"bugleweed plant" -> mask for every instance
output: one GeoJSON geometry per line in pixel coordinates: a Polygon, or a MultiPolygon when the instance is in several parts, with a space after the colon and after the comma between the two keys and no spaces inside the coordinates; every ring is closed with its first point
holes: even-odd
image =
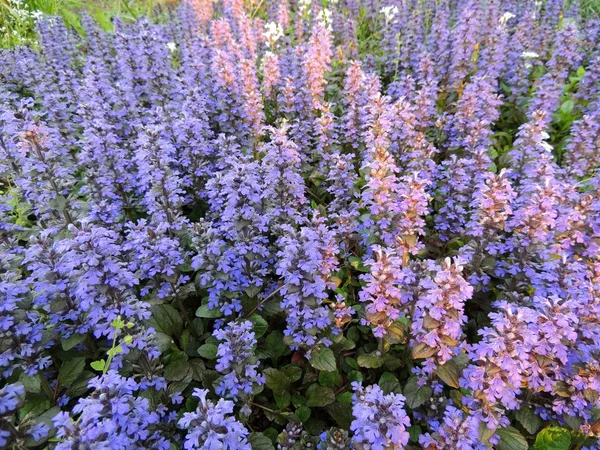
{"type": "Polygon", "coordinates": [[[56,16],[36,18],[36,47],[22,46],[0,52],[0,447],[12,449],[259,449],[383,450],[410,449],[590,450],[600,448],[600,61],[600,24],[574,2],[514,0],[367,1],[186,1],[162,11],[160,20],[116,21],[107,33],[90,16],[82,17],[85,39],[56,16]]]}

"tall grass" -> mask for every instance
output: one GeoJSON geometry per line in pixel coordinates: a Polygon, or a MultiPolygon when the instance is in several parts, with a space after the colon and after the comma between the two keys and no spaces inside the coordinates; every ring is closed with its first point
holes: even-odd
{"type": "Polygon", "coordinates": [[[151,15],[157,5],[167,3],[173,3],[173,0],[41,0],[0,0],[0,47],[6,48],[29,43],[34,43],[36,39],[35,26],[36,17],[42,14],[62,16],[66,24],[75,28],[78,32],[82,32],[80,21],[81,14],[85,12],[94,18],[104,29],[109,30],[112,26],[111,19],[118,16],[126,20],[134,20],[143,15],[151,15]]]}

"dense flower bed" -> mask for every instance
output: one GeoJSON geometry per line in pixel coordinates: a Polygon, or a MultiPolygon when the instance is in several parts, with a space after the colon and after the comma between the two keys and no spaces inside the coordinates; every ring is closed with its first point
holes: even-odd
{"type": "Polygon", "coordinates": [[[84,16],[85,39],[51,16],[38,20],[39,46],[4,50],[0,55],[0,374],[0,447],[68,449],[425,449],[598,449],[600,432],[600,121],[600,21],[581,15],[576,2],[515,0],[367,1],[200,1],[185,1],[134,23],[114,22],[114,32],[104,32],[84,16]]]}

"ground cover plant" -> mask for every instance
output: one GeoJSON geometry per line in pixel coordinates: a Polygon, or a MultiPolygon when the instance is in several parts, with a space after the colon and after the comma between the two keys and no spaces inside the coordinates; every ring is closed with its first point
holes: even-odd
{"type": "Polygon", "coordinates": [[[22,45],[0,52],[0,448],[70,449],[412,449],[597,450],[600,429],[600,23],[589,4],[557,0],[287,1],[183,1],[155,9],[150,17],[116,18],[107,26],[84,14],[77,28],[46,14],[29,17],[35,28],[22,45]]]}

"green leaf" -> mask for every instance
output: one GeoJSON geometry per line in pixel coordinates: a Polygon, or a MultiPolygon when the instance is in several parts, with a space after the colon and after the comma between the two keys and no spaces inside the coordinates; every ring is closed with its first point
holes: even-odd
{"type": "Polygon", "coordinates": [[[154,334],[154,341],[156,344],[161,353],[165,352],[170,348],[173,343],[173,339],[168,335],[157,330],[154,334]]]}
{"type": "Polygon", "coordinates": [[[58,379],[60,386],[67,387],[71,385],[83,371],[85,367],[85,357],[75,357],[77,358],[72,358],[64,362],[59,370],[58,379]]]}
{"type": "Polygon", "coordinates": [[[80,375],[70,386],[65,393],[65,394],[71,398],[79,397],[85,393],[89,390],[89,381],[97,375],[89,371],[83,371],[80,375]]]}
{"type": "Polygon", "coordinates": [[[342,403],[336,402],[329,405],[325,408],[327,412],[340,428],[345,429],[349,429],[351,423],[353,418],[352,415],[352,405],[347,403],[342,403]]]}
{"type": "MultiPolygon", "coordinates": [[[[355,348],[357,344],[353,341],[346,338],[342,337],[339,342],[340,348],[343,350],[351,350],[355,348]]],[[[337,336],[342,336],[341,334],[337,336]]]]}
{"type": "Polygon", "coordinates": [[[214,344],[205,344],[201,346],[200,346],[197,351],[200,356],[207,359],[211,360],[216,359],[217,354],[218,346],[214,344]]]}
{"type": "Polygon", "coordinates": [[[118,330],[125,328],[126,324],[121,318],[121,316],[119,316],[111,322],[111,326],[118,330]]]}
{"type": "Polygon", "coordinates": [[[187,361],[183,360],[175,360],[166,366],[164,370],[164,375],[167,380],[172,381],[180,381],[184,379],[188,374],[191,374],[191,368],[187,361]]]}
{"type": "Polygon", "coordinates": [[[262,433],[258,432],[253,432],[248,436],[248,440],[253,450],[274,450],[275,446],[274,448],[272,441],[266,436],[262,433]]]}
{"type": "MultiPolygon", "coordinates": [[[[61,410],[57,407],[52,407],[40,415],[34,418],[31,423],[31,426],[34,426],[43,422],[49,429],[53,429],[53,424],[52,420],[61,410]]],[[[47,438],[42,438],[39,442],[34,441],[32,437],[28,437],[25,444],[29,447],[38,447],[45,442],[47,438]]]]}
{"type": "Polygon", "coordinates": [[[406,398],[406,405],[413,409],[418,407],[425,403],[431,396],[433,392],[431,387],[427,385],[421,386],[423,387],[418,387],[417,380],[417,376],[411,376],[408,380],[403,390],[403,393],[406,398]]]}
{"type": "Polygon", "coordinates": [[[552,426],[544,429],[537,435],[536,440],[531,450],[568,450],[571,444],[571,436],[569,430],[559,427],[552,426]]]}
{"type": "Polygon", "coordinates": [[[421,427],[419,425],[415,425],[410,427],[406,430],[409,432],[410,440],[412,442],[418,443],[419,436],[423,434],[422,431],[421,427]]]}
{"type": "Polygon", "coordinates": [[[25,373],[22,373],[19,378],[19,382],[23,384],[27,393],[40,393],[41,389],[41,383],[40,374],[36,374],[35,376],[29,376],[25,373]]]}
{"type": "Polygon", "coordinates": [[[542,421],[535,413],[531,407],[522,406],[516,413],[516,418],[527,431],[531,434],[535,434],[541,425],[542,421]]]}
{"type": "Polygon", "coordinates": [[[107,351],[107,355],[113,357],[123,352],[123,348],[121,345],[117,345],[116,347],[111,348],[108,350],[107,351]]]}
{"type": "Polygon", "coordinates": [[[23,421],[23,418],[29,414],[33,417],[37,416],[41,414],[45,411],[51,407],[51,403],[46,395],[35,395],[28,399],[18,411],[19,419],[23,421]]]}
{"type": "Polygon", "coordinates": [[[407,334],[406,330],[404,326],[400,321],[396,321],[390,325],[387,329],[387,333],[385,334],[384,339],[391,344],[398,344],[406,342],[407,338],[407,334]]]}
{"type": "Polygon", "coordinates": [[[95,361],[90,364],[93,369],[97,371],[102,372],[104,369],[106,364],[105,360],[97,360],[99,361],[95,361]]]}
{"type": "Polygon", "coordinates": [[[192,370],[187,361],[188,357],[185,352],[178,351],[170,354],[164,359],[165,366],[164,373],[165,378],[170,381],[181,381],[189,375],[191,380],[192,370]]]}
{"type": "Polygon", "coordinates": [[[364,265],[363,260],[358,257],[354,256],[350,256],[349,259],[350,265],[355,269],[360,272],[369,272],[370,269],[364,265]]]}
{"type": "Polygon", "coordinates": [[[356,359],[351,357],[348,357],[343,359],[342,363],[344,367],[344,371],[348,373],[348,367],[355,370],[359,370],[360,367],[356,359]]]}
{"type": "Polygon", "coordinates": [[[335,357],[333,351],[326,347],[322,346],[312,351],[311,356],[310,362],[311,366],[318,370],[331,372],[335,371],[337,367],[335,357]]]}
{"type": "Polygon", "coordinates": [[[385,355],[384,360],[384,367],[387,371],[394,372],[403,365],[403,361],[399,358],[395,356],[391,353],[389,353],[385,355]]]}
{"type": "Polygon", "coordinates": [[[151,307],[151,317],[149,321],[151,326],[157,331],[159,331],[169,336],[174,336],[179,337],[183,330],[183,321],[179,312],[172,306],[168,304],[163,304],[159,305],[155,305],[151,307]]]}
{"type": "Polygon", "coordinates": [[[361,382],[363,380],[363,376],[361,372],[356,370],[354,370],[349,373],[347,378],[349,382],[357,381],[361,382]]]}
{"type": "Polygon", "coordinates": [[[351,392],[343,392],[336,396],[336,401],[340,403],[347,404],[352,404],[352,396],[353,396],[351,392]]]}
{"type": "Polygon", "coordinates": [[[291,402],[291,395],[289,391],[284,391],[283,394],[279,395],[274,393],[274,396],[276,403],[280,410],[283,410],[289,406],[291,402]]]}
{"type": "Polygon", "coordinates": [[[244,291],[249,298],[254,298],[261,292],[261,288],[256,286],[249,286],[251,287],[244,288],[244,291]]]}
{"type": "Polygon", "coordinates": [[[305,406],[301,406],[303,407],[298,408],[295,412],[296,417],[303,423],[307,421],[310,417],[312,412],[310,408],[305,406]]]}
{"type": "Polygon", "coordinates": [[[497,446],[497,450],[528,450],[529,447],[527,441],[517,429],[513,427],[509,427],[505,428],[500,428],[495,431],[500,436],[500,440],[497,446]]]}
{"type": "Polygon", "coordinates": [[[269,333],[266,339],[267,349],[272,352],[272,356],[275,360],[286,353],[288,350],[288,348],[283,341],[283,334],[279,331],[273,331],[269,333]]]}
{"type": "Polygon", "coordinates": [[[562,103],[559,110],[564,114],[566,115],[570,115],[574,108],[575,104],[575,102],[571,99],[569,99],[562,103]]]}
{"type": "Polygon", "coordinates": [[[254,314],[248,318],[253,324],[253,331],[254,329],[256,339],[258,339],[266,333],[268,329],[268,323],[263,317],[258,314],[254,314]]]}
{"type": "Polygon", "coordinates": [[[289,365],[282,370],[292,383],[299,380],[302,376],[302,370],[300,367],[293,365],[289,365]]]}
{"type": "MultiPolygon", "coordinates": [[[[582,418],[571,416],[566,413],[562,415],[562,418],[571,430],[579,430],[582,424],[582,418]]],[[[571,435],[572,439],[573,439],[573,434],[571,435]]]]}
{"type": "Polygon", "coordinates": [[[333,372],[320,372],[319,375],[318,379],[319,383],[323,386],[333,388],[334,385],[338,382],[339,378],[339,373],[337,370],[333,372]]]}
{"type": "Polygon", "coordinates": [[[206,371],[206,367],[203,361],[197,358],[196,358],[189,360],[189,362],[192,372],[193,380],[197,381],[201,381],[203,373],[206,371]]]}
{"type": "Polygon", "coordinates": [[[209,309],[207,305],[203,305],[197,309],[195,313],[196,317],[213,319],[218,318],[222,316],[222,312],[218,309],[209,309]]]}
{"type": "Polygon", "coordinates": [[[383,366],[385,359],[381,355],[380,351],[375,351],[368,354],[363,354],[357,357],[357,362],[360,367],[369,368],[379,368],[383,366]]]}
{"type": "Polygon", "coordinates": [[[263,371],[266,380],[266,384],[275,394],[279,395],[283,395],[284,392],[289,391],[291,384],[290,379],[282,372],[274,368],[268,368],[263,371]]]}
{"type": "Polygon", "coordinates": [[[72,349],[86,339],[86,335],[84,334],[74,334],[69,337],[69,338],[64,339],[66,338],[61,339],[61,343],[63,350],[68,351],[72,349]]]}
{"type": "Polygon", "coordinates": [[[412,355],[413,359],[421,359],[430,357],[436,353],[436,348],[431,347],[422,342],[415,345],[412,349],[412,355]]]}
{"type": "MultiPolygon", "coordinates": [[[[492,436],[494,436],[496,430],[488,428],[487,424],[484,422],[480,422],[478,428],[478,436],[480,441],[483,442],[487,443],[492,436]]],[[[459,392],[457,391],[452,391],[455,392],[459,392]]]]}
{"type": "Polygon", "coordinates": [[[307,385],[315,383],[318,379],[318,374],[313,371],[308,371],[304,374],[302,382],[303,385],[307,385]]]}
{"type": "Polygon", "coordinates": [[[357,342],[360,338],[360,332],[358,328],[359,327],[354,326],[349,328],[346,334],[346,337],[350,340],[357,342]]]}
{"type": "Polygon", "coordinates": [[[300,406],[304,406],[306,402],[306,398],[302,395],[297,393],[294,393],[292,396],[292,405],[293,403],[294,407],[299,408],[300,406]]]}
{"type": "Polygon", "coordinates": [[[307,391],[307,406],[312,407],[322,407],[332,403],[335,401],[335,396],[334,391],[330,388],[322,386],[317,386],[316,388],[309,391],[307,391]]]}
{"type": "Polygon", "coordinates": [[[381,388],[386,394],[393,393],[402,393],[402,389],[396,376],[389,372],[384,372],[381,377],[378,384],[381,388]]]}
{"type": "Polygon", "coordinates": [[[273,442],[275,442],[279,433],[278,432],[275,428],[271,427],[265,429],[263,433],[266,436],[273,442]]]}
{"type": "Polygon", "coordinates": [[[444,364],[438,367],[436,371],[437,376],[449,386],[458,389],[459,387],[459,381],[460,371],[457,365],[453,360],[449,360],[444,364]]]}

